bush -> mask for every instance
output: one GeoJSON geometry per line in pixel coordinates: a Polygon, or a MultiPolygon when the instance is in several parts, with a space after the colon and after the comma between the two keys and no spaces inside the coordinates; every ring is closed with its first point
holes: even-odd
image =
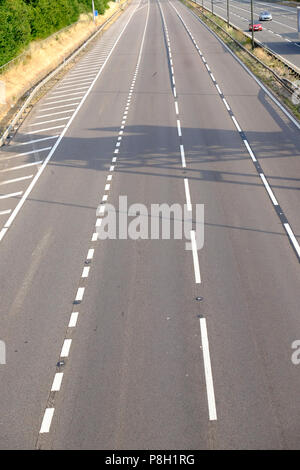
{"type": "Polygon", "coordinates": [[[31,38],[30,15],[26,4],[21,0],[0,0],[0,65],[2,65],[10,60],[21,52],[28,44],[31,38]]]}
{"type": "MultiPolygon", "coordinates": [[[[92,12],[92,1],[90,0],[78,0],[80,12],[86,12],[84,13],[91,12],[92,12]]],[[[108,0],[94,0],[95,10],[98,10],[98,14],[103,14],[108,6],[108,0]]]]}
{"type": "MultiPolygon", "coordinates": [[[[42,39],[75,22],[79,19],[80,13],[92,12],[92,4],[91,0],[0,0],[0,65],[2,65],[18,55],[28,44],[33,39],[42,39]]],[[[108,0],[94,0],[95,7],[99,15],[103,14],[108,6],[108,0]]]]}
{"type": "Polygon", "coordinates": [[[32,7],[31,30],[32,38],[44,38],[70,24],[78,20],[79,14],[79,6],[77,0],[35,0],[30,2],[32,7]]]}

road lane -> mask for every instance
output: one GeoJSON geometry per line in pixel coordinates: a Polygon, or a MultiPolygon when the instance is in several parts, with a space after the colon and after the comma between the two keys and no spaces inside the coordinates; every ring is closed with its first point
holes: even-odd
{"type": "MultiPolygon", "coordinates": [[[[299,441],[297,419],[294,410],[299,408],[299,398],[294,392],[299,385],[299,375],[290,360],[291,339],[299,329],[298,307],[299,295],[299,273],[298,262],[285,239],[284,229],[280,226],[266,192],[261,183],[250,158],[228,113],[210,79],[208,71],[196,51],[191,51],[192,42],[185,30],[181,33],[176,27],[177,19],[174,11],[170,18],[171,41],[178,41],[178,54],[174,58],[174,68],[182,72],[176,74],[183,133],[192,201],[205,203],[205,243],[201,260],[206,316],[209,320],[214,377],[217,396],[218,419],[214,435],[216,448],[297,448],[299,441]]],[[[175,5],[182,15],[201,50],[211,71],[245,132],[254,151],[261,155],[248,127],[251,121],[251,113],[258,109],[254,125],[257,133],[262,125],[262,136],[273,128],[275,115],[278,138],[268,153],[268,158],[279,152],[286,153],[285,135],[292,131],[294,138],[291,142],[296,144],[297,132],[270,106],[260,107],[262,92],[247,76],[241,67],[236,67],[233,59],[212,36],[207,34],[186,8],[176,1],[175,5]],[[248,101],[247,106],[236,106],[243,99],[248,101]]],[[[294,147],[289,155],[286,171],[299,175],[299,150],[294,147]]],[[[291,197],[287,208],[298,231],[298,212],[291,197]]],[[[278,171],[279,161],[270,157],[268,170],[278,171]]],[[[299,196],[295,190],[296,203],[299,208],[299,196]]],[[[275,188],[280,200],[284,197],[275,188]]],[[[265,159],[260,162],[265,169],[265,159]]]]}
{"type": "Polygon", "coordinates": [[[298,448],[300,439],[297,416],[300,408],[298,368],[290,362],[291,345],[300,332],[299,305],[299,263],[234,122],[210,76],[211,71],[247,137],[297,235],[299,231],[299,191],[293,187],[299,171],[299,132],[211,34],[178,1],[174,2],[205,57],[204,63],[170,3],[166,1],[151,0],[147,27],[147,2],[143,1],[97,83],[0,247],[2,299],[1,334],[9,346],[10,365],[1,370],[1,447],[68,449],[149,449],[298,448]],[[119,195],[127,196],[129,204],[178,203],[205,204],[205,242],[198,254],[202,282],[196,283],[193,253],[185,249],[185,240],[95,240],[95,229],[106,210],[96,209],[100,202],[111,203],[118,209],[119,195]],[[217,415],[210,405],[213,381],[217,415]],[[284,178],[285,188],[273,186],[275,178],[284,178]],[[145,41],[139,68],[137,64],[145,31],[145,41]],[[58,358],[65,360],[65,366],[54,368],[58,358]],[[163,16],[168,33],[163,34],[163,16]]]}
{"type": "MultiPolygon", "coordinates": [[[[298,308],[300,279],[297,260],[237,130],[208,74],[174,11],[167,2],[161,2],[169,31],[175,80],[177,103],[175,114],[171,94],[174,84],[169,72],[169,91],[165,92],[166,72],[163,77],[161,61],[167,64],[167,50],[157,18],[157,6],[151,5],[150,25],[135,96],[132,102],[109,198],[117,207],[119,194],[127,194],[129,202],[185,202],[184,178],[189,178],[191,201],[205,204],[206,224],[206,242],[199,256],[203,280],[200,289],[196,287],[190,255],[179,242],[123,241],[108,240],[100,242],[87,288],[81,334],[77,336],[65,382],[58,400],[57,411],[45,448],[189,448],[296,448],[300,439],[295,411],[300,405],[296,391],[300,385],[297,370],[290,360],[291,344],[299,327],[298,308]],[[208,324],[218,418],[214,423],[208,420],[203,358],[199,353],[199,315],[203,315],[208,324]],[[187,169],[180,170],[178,139],[182,135],[187,169]],[[203,304],[194,300],[199,294],[204,296],[203,304]],[[180,117],[180,133],[176,121],[180,117]]],[[[218,59],[231,76],[232,86],[248,78],[240,67],[236,68],[233,60],[177,1],[176,6],[188,20],[210,67],[222,88],[222,75],[214,66],[218,59]]],[[[292,132],[296,143],[296,130],[284,123],[281,114],[265,106],[265,126],[272,126],[274,115],[279,116],[281,138],[292,132]]],[[[260,98],[260,89],[254,88],[251,105],[260,98]]],[[[297,171],[299,161],[291,159],[290,170],[297,171]]],[[[297,213],[291,210],[292,221],[298,223],[297,213]]],[[[247,95],[243,89],[239,96],[247,95]]],[[[239,109],[235,114],[240,119],[239,109]]]]}
{"type": "MultiPolygon", "coordinates": [[[[109,61],[110,73],[97,83],[81,110],[84,126],[75,120],[34,189],[0,246],[1,266],[1,303],[0,334],[7,347],[7,364],[1,367],[1,431],[0,448],[34,448],[52,381],[57,360],[80,278],[80,272],[93,231],[96,209],[99,203],[100,190],[104,185],[110,161],[107,151],[111,151],[112,137],[110,132],[101,132],[101,127],[118,127],[124,100],[123,91],[127,90],[135,58],[135,47],[130,44],[125,32],[116,50],[115,62],[109,61]],[[108,109],[112,111],[108,122],[108,109]]],[[[139,19],[134,17],[136,38],[142,35],[139,19]]],[[[134,9],[139,2],[133,2],[134,9]]],[[[20,141],[24,138],[21,132],[20,141]]]]}
{"type": "MultiPolygon", "coordinates": [[[[184,241],[106,240],[98,243],[86,292],[80,331],[73,346],[72,356],[56,409],[57,413],[53,420],[53,431],[45,440],[45,448],[187,448],[210,447],[207,431],[208,412],[202,355],[200,348],[200,334],[196,296],[199,290],[195,288],[192,254],[184,250],[184,241]],[[72,409],[80,410],[78,414],[73,414],[72,409]],[[78,377],[78,366],[82,372],[78,377]],[[186,274],[178,276],[174,272],[186,274]]],[[[184,179],[181,163],[172,89],[160,14],[156,3],[152,2],[144,50],[115,171],[108,201],[118,207],[118,195],[127,195],[129,205],[137,202],[145,204],[149,209],[151,203],[183,204],[185,200],[184,179]]]]}

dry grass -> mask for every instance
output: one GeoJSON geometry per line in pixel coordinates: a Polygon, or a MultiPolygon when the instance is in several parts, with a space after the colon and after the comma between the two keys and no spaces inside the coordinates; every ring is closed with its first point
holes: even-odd
{"type": "Polygon", "coordinates": [[[6,105],[0,104],[0,121],[24,94],[44,77],[53,70],[67,57],[75,50],[102,24],[114,13],[125,0],[121,0],[121,3],[110,2],[109,7],[104,14],[96,18],[96,26],[91,15],[82,15],[77,23],[43,41],[35,41],[30,44],[25,54],[22,58],[19,63],[15,64],[5,71],[0,77],[1,81],[4,82],[6,90],[6,105]]]}

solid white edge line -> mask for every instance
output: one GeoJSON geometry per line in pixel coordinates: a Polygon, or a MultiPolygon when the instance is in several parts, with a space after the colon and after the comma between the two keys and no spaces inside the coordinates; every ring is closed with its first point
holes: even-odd
{"type": "Polygon", "coordinates": [[[39,433],[48,433],[50,429],[51,424],[55,408],[46,408],[44,415],[39,433]]]}
{"type": "MultiPolygon", "coordinates": [[[[124,32],[126,28],[137,9],[140,3],[139,3],[134,10],[130,16],[124,27],[121,31],[119,35],[107,57],[96,76],[93,80],[89,88],[86,93],[83,97],[72,117],[65,127],[46,158],[33,179],[28,187],[24,193],[20,201],[17,205],[6,223],[4,228],[9,228],[22,207],[28,196],[31,192],[36,183],[43,172],[49,161],[52,157],[58,146],[81,108],[89,95],[94,85],[101,74],[105,66],[124,32]]],[[[7,232],[0,231],[0,242],[7,232]]]]}
{"type": "Polygon", "coordinates": [[[201,282],[200,268],[199,264],[199,260],[198,256],[196,239],[195,232],[194,230],[191,230],[190,233],[192,247],[193,261],[194,266],[195,282],[196,284],[200,284],[201,282]]]}
{"type": "Polygon", "coordinates": [[[8,230],[8,228],[3,228],[0,232],[0,241],[3,239],[5,235],[8,230]]]}
{"type": "Polygon", "coordinates": [[[217,420],[217,417],[214,388],[212,372],[210,354],[209,349],[209,345],[206,320],[205,318],[200,318],[200,327],[202,348],[204,363],[204,368],[205,374],[207,395],[209,415],[209,420],[214,421],[212,420],[217,420]]]}

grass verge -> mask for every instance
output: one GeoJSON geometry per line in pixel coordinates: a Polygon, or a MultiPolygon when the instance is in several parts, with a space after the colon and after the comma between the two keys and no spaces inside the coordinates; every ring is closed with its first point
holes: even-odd
{"type": "MultiPolygon", "coordinates": [[[[96,25],[91,15],[82,15],[77,23],[51,36],[45,40],[32,42],[29,46],[26,52],[19,61],[4,71],[0,76],[1,87],[5,90],[5,104],[0,104],[0,134],[4,131],[16,110],[22,103],[29,91],[69,56],[101,26],[121,6],[127,1],[121,0],[119,3],[113,1],[109,3],[109,7],[103,15],[96,17],[96,25]]],[[[59,78],[74,65],[75,62],[66,67],[65,71],[59,74],[52,86],[59,78]]],[[[39,92],[38,97],[42,95],[39,92]]]]}

